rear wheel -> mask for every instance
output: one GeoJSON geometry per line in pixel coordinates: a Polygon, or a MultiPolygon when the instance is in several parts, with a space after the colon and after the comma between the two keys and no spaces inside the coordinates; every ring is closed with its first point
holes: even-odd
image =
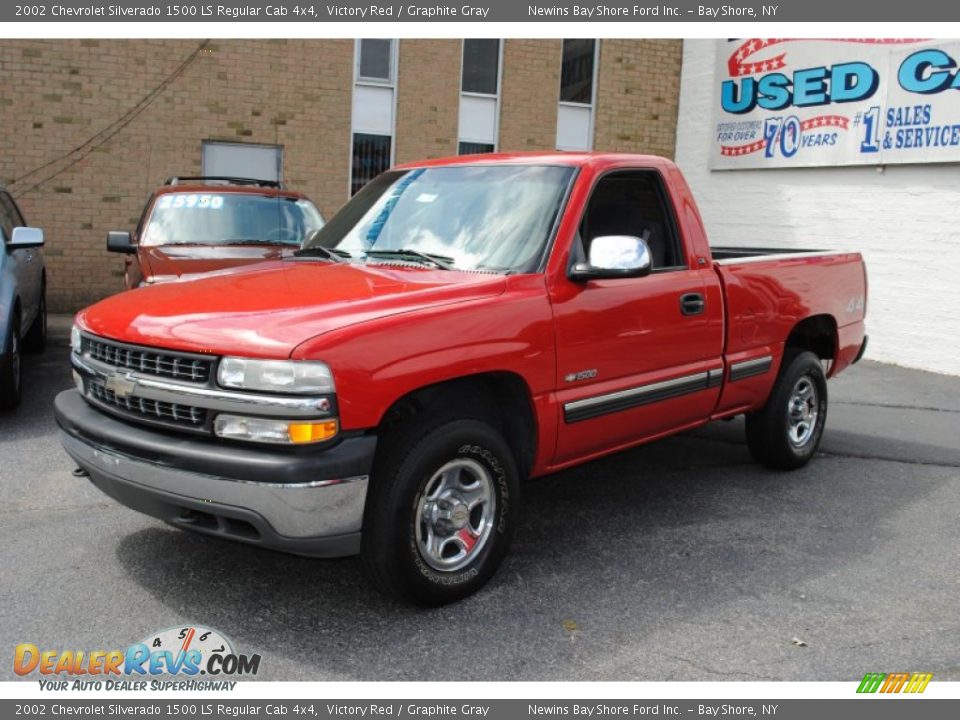
{"type": "Polygon", "coordinates": [[[784,357],[782,368],[768,402],[761,410],[746,415],[746,433],[749,450],[756,460],[769,467],[779,469],[794,469],[804,466],[814,455],[822,438],[827,412],[827,388],[825,376],[819,358],[811,352],[791,352],[784,357]]]}
{"type": "Polygon", "coordinates": [[[35,353],[43,352],[46,348],[47,334],[47,311],[45,285],[41,292],[40,301],[37,315],[34,320],[33,323],[23,341],[23,347],[25,351],[35,353]]]}
{"type": "Polygon", "coordinates": [[[456,601],[478,590],[492,577],[508,549],[516,516],[519,478],[512,452],[499,433],[485,422],[471,419],[456,419],[392,440],[386,439],[390,448],[377,463],[367,501],[363,528],[362,559],[370,578],[386,594],[427,607],[456,601]]]}
{"type": "Polygon", "coordinates": [[[22,373],[20,328],[19,315],[14,315],[9,324],[9,333],[4,350],[0,358],[0,409],[13,409],[19,405],[21,397],[21,383],[22,373]]]}

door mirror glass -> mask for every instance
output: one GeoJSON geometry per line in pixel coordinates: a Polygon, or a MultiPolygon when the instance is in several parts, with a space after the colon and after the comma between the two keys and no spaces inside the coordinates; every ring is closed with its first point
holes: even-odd
{"type": "Polygon", "coordinates": [[[649,274],[652,268],[652,259],[650,250],[646,242],[638,237],[622,235],[610,235],[595,237],[589,246],[589,260],[585,263],[578,263],[572,268],[571,279],[578,280],[613,278],[628,278],[639,277],[649,274]]]}
{"type": "Polygon", "coordinates": [[[13,229],[12,236],[8,244],[9,249],[20,249],[41,247],[44,243],[43,231],[41,229],[29,227],[17,227],[13,229]]]}
{"type": "Polygon", "coordinates": [[[126,231],[109,231],[107,237],[107,251],[114,252],[132,254],[136,252],[136,247],[132,240],[131,234],[126,231]]]}

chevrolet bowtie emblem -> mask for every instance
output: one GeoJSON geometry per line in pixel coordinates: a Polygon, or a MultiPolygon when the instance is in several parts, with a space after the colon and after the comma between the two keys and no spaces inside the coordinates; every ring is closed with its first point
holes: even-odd
{"type": "Polygon", "coordinates": [[[104,384],[105,389],[113,392],[116,397],[121,398],[127,398],[133,393],[137,386],[137,382],[128,374],[124,374],[116,373],[107,378],[104,384]]]}

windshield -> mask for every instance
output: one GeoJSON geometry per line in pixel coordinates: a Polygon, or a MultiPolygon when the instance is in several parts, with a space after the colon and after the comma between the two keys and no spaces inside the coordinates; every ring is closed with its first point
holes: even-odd
{"type": "Polygon", "coordinates": [[[457,268],[502,271],[531,271],[538,265],[574,170],[570,167],[550,166],[470,165],[385,172],[367,185],[343,207],[331,221],[307,243],[306,247],[334,248],[340,253],[377,262],[402,260],[416,262],[419,254],[441,258],[444,265],[457,268]]]}
{"type": "Polygon", "coordinates": [[[301,245],[310,232],[323,226],[322,216],[312,202],[303,199],[240,193],[202,194],[201,193],[165,193],[157,199],[140,241],[144,245],[197,244],[221,245],[255,243],[301,245]]]}

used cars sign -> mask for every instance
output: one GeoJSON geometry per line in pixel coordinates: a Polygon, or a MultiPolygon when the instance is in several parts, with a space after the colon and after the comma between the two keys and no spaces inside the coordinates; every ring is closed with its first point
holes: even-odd
{"type": "Polygon", "coordinates": [[[960,42],[888,39],[817,40],[798,39],[744,39],[718,42],[715,101],[715,123],[711,169],[741,169],[959,161],[960,155],[960,75],[957,70],[960,42]]]}

